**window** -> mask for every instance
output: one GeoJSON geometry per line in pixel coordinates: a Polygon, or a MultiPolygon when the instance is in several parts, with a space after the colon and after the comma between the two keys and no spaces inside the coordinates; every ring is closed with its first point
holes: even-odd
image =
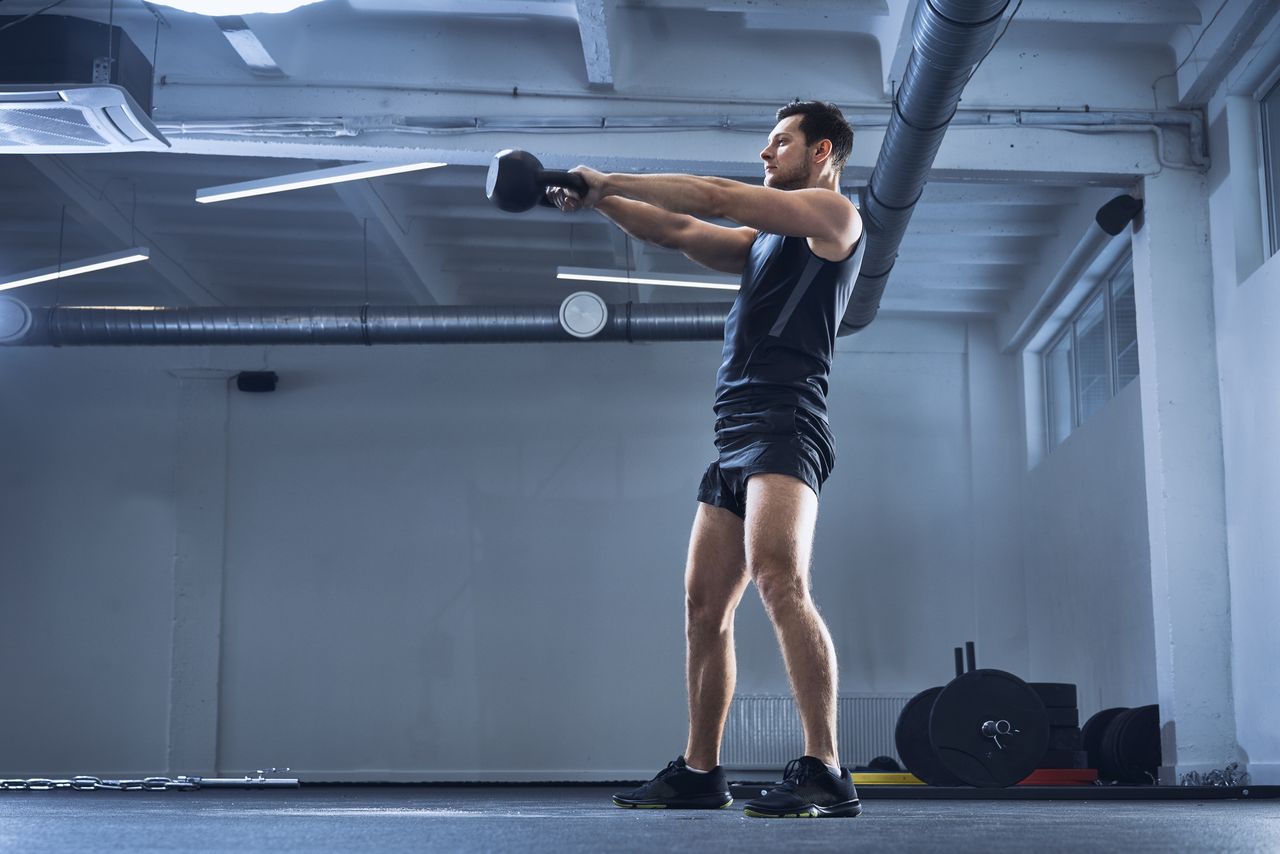
{"type": "Polygon", "coordinates": [[[1261,104],[1263,162],[1265,177],[1270,238],[1270,254],[1280,253],[1280,80],[1262,97],[1261,104]]]}
{"type": "Polygon", "coordinates": [[[1048,401],[1047,421],[1049,432],[1049,446],[1054,447],[1066,438],[1072,430],[1074,402],[1072,375],[1072,335],[1066,334],[1049,351],[1045,359],[1046,386],[1048,401]]]}
{"type": "Polygon", "coordinates": [[[1116,371],[1115,388],[1117,392],[1138,376],[1138,357],[1136,327],[1136,315],[1133,288],[1132,258],[1127,258],[1111,280],[1112,334],[1114,361],[1116,371]]]}
{"type": "Polygon", "coordinates": [[[1103,293],[1097,293],[1087,304],[1075,324],[1076,351],[1079,420],[1082,424],[1111,399],[1112,394],[1106,323],[1106,308],[1103,293]]]}
{"type": "Polygon", "coordinates": [[[1046,422],[1049,448],[1056,447],[1077,427],[1084,423],[1139,374],[1133,277],[1131,258],[1127,256],[1085,301],[1082,307],[1044,353],[1044,384],[1046,396],[1046,422]]]}

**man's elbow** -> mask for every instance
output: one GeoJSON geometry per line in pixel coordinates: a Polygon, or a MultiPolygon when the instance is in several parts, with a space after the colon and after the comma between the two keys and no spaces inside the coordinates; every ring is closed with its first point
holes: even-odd
{"type": "Polygon", "coordinates": [[[704,216],[712,219],[733,220],[732,212],[740,207],[737,191],[742,185],[738,182],[727,179],[717,179],[709,179],[704,188],[704,198],[700,207],[705,211],[704,216]]]}

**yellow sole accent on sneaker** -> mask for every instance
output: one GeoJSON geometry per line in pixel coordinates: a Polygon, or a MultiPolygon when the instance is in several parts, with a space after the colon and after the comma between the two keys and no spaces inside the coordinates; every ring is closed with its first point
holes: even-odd
{"type": "MultiPolygon", "coordinates": [[[[669,808],[667,804],[632,804],[621,802],[617,800],[613,800],[614,805],[622,808],[641,809],[665,809],[669,808]]],[[[728,802],[716,808],[725,809],[733,805],[733,801],[731,798],[728,802]]]]}
{"type": "Polygon", "coordinates": [[[768,818],[815,818],[819,815],[815,809],[804,813],[769,814],[756,812],[748,808],[744,808],[744,814],[749,817],[768,818]]]}

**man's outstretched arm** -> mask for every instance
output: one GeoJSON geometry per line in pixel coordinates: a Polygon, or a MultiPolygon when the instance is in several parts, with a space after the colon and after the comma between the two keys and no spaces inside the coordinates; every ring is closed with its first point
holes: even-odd
{"type": "Polygon", "coordinates": [[[808,238],[838,253],[848,253],[860,237],[862,228],[861,218],[853,204],[841,194],[824,189],[779,190],[722,178],[675,174],[645,174],[601,173],[580,167],[576,170],[587,180],[591,191],[583,201],[586,206],[598,205],[605,200],[618,197],[644,202],[674,213],[700,217],[728,219],[759,231],[808,238]]]}
{"type": "MultiPolygon", "coordinates": [[[[702,221],[690,215],[671,212],[647,203],[618,197],[609,197],[600,201],[594,208],[631,236],[644,242],[680,251],[696,263],[719,272],[740,274],[745,267],[751,245],[757,233],[751,228],[727,228],[702,221]]],[[[563,210],[579,210],[578,199],[568,192],[553,190],[547,194],[563,210]]]]}

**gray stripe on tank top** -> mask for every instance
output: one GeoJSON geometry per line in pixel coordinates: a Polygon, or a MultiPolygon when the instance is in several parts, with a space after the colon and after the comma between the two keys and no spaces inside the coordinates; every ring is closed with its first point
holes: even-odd
{"type": "Polygon", "coordinates": [[[777,320],[769,332],[769,336],[776,337],[781,334],[800,301],[820,270],[822,263],[822,259],[811,253],[809,259],[802,273],[800,278],[784,306],[777,320]]]}

